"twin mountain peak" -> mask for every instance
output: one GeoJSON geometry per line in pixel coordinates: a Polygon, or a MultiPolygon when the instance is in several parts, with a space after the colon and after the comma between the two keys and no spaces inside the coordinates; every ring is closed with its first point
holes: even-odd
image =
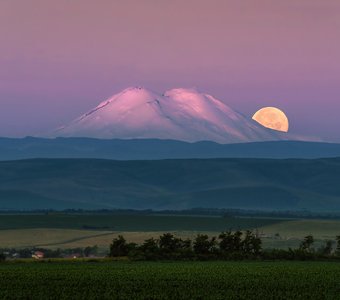
{"type": "Polygon", "coordinates": [[[54,136],[63,137],[87,137],[103,139],[142,139],[146,138],[159,139],[169,139],[189,142],[204,141],[213,141],[219,143],[237,143],[263,141],[269,141],[295,139],[290,135],[265,128],[251,119],[232,109],[223,102],[210,95],[198,92],[194,89],[179,88],[166,91],[164,94],[159,94],[141,87],[130,87],[104,101],[92,110],[73,121],[69,124],[60,128],[53,133],[54,136]]]}

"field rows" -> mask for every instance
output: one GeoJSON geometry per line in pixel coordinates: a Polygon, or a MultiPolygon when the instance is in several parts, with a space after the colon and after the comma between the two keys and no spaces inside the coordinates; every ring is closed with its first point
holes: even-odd
{"type": "Polygon", "coordinates": [[[338,299],[340,291],[340,263],[278,262],[273,263],[267,262],[212,262],[140,263],[118,262],[86,263],[38,263],[6,264],[0,265],[0,299],[7,299],[338,299]]]}

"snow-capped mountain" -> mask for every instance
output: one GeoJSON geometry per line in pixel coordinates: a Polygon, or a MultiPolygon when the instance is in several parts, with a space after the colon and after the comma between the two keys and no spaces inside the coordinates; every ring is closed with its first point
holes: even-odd
{"type": "Polygon", "coordinates": [[[288,135],[265,128],[248,118],[235,111],[219,100],[210,95],[197,92],[196,90],[179,88],[170,90],[161,95],[140,87],[133,87],[124,90],[101,103],[95,108],[72,122],[68,125],[58,129],[53,135],[61,137],[87,137],[111,139],[113,138],[126,139],[149,138],[178,140],[191,142],[207,140],[222,143],[232,143],[277,140],[288,139],[288,135]]]}

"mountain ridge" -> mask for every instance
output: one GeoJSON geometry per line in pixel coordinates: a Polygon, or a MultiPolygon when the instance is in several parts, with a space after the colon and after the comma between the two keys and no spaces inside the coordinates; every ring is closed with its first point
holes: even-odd
{"type": "Polygon", "coordinates": [[[22,139],[8,138],[0,138],[0,160],[11,160],[35,158],[91,158],[123,160],[183,159],[196,158],[273,158],[277,159],[290,158],[315,158],[340,157],[340,144],[315,142],[291,141],[255,142],[251,143],[229,144],[220,144],[210,141],[203,141],[191,143],[173,140],[145,139],[104,139],[82,138],[61,138],[49,139],[32,137],[20,138],[22,139]]]}
{"type": "Polygon", "coordinates": [[[93,109],[66,125],[53,132],[52,137],[82,137],[105,138],[120,138],[125,139],[146,138],[170,139],[191,142],[207,140],[223,143],[232,143],[260,141],[296,139],[293,135],[268,129],[249,118],[234,110],[221,101],[208,94],[200,93],[196,90],[180,88],[169,90],[161,95],[141,87],[130,87],[100,103],[93,109]]]}

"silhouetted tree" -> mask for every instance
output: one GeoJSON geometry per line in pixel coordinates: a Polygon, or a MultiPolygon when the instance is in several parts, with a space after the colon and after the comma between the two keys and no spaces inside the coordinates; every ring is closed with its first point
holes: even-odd
{"type": "Polygon", "coordinates": [[[26,248],[18,250],[19,256],[22,258],[31,258],[32,256],[32,249],[26,248]]]}
{"type": "Polygon", "coordinates": [[[90,246],[86,247],[83,252],[85,257],[89,257],[91,255],[96,255],[98,251],[98,246],[96,245],[92,247],[90,246]]]}
{"type": "Polygon", "coordinates": [[[242,249],[245,254],[251,254],[253,249],[252,242],[253,235],[251,231],[247,230],[245,233],[244,240],[243,238],[242,245],[242,249]]]}
{"type": "MultiPolygon", "coordinates": [[[[40,248],[42,249],[37,249],[35,250],[40,251],[44,253],[44,257],[47,258],[57,258],[61,257],[61,249],[52,250],[50,249],[46,249],[40,248]]],[[[80,252],[81,254],[81,251],[80,252]]]]}
{"type": "Polygon", "coordinates": [[[216,238],[214,237],[213,236],[210,240],[208,235],[198,234],[195,239],[193,244],[194,252],[197,254],[204,254],[204,255],[212,253],[215,249],[216,243],[216,238]]]}
{"type": "Polygon", "coordinates": [[[174,236],[174,235],[170,233],[166,233],[159,237],[159,246],[162,251],[169,252],[174,252],[182,248],[182,240],[174,236]]]}
{"type": "Polygon", "coordinates": [[[0,262],[4,262],[6,260],[6,256],[2,253],[0,253],[0,262]]]}
{"type": "Polygon", "coordinates": [[[127,256],[129,251],[129,247],[125,239],[122,235],[119,235],[118,238],[115,238],[110,246],[110,250],[109,255],[110,257],[114,257],[127,256]]]}
{"type": "Polygon", "coordinates": [[[243,246],[242,243],[242,237],[243,233],[240,230],[236,231],[233,235],[233,240],[234,250],[237,252],[241,251],[243,246]]]}
{"type": "Polygon", "coordinates": [[[158,240],[154,239],[155,238],[151,238],[144,241],[144,242],[139,248],[142,252],[148,254],[152,255],[153,254],[157,254],[159,251],[158,240]]]}
{"type": "Polygon", "coordinates": [[[319,252],[319,254],[327,256],[331,254],[332,253],[333,241],[331,240],[327,240],[324,246],[321,247],[318,252],[319,252]]]}
{"type": "Polygon", "coordinates": [[[222,252],[232,253],[231,252],[235,251],[234,242],[234,237],[231,231],[225,231],[227,232],[223,232],[218,236],[219,240],[220,238],[219,247],[222,252]]]}
{"type": "MultiPolygon", "coordinates": [[[[114,240],[110,246],[110,256],[124,256],[128,255],[129,258],[135,260],[147,260],[170,259],[174,260],[191,259],[200,259],[215,258],[236,260],[256,258],[269,259],[308,260],[314,260],[322,257],[326,258],[328,257],[337,258],[331,255],[333,250],[333,245],[334,241],[329,240],[316,252],[312,247],[314,240],[313,236],[309,235],[305,237],[297,249],[268,249],[262,250],[262,241],[257,234],[249,230],[243,234],[240,230],[233,233],[231,231],[221,232],[218,237],[219,241],[214,237],[210,238],[205,234],[198,234],[195,238],[193,242],[189,239],[183,240],[170,233],[165,233],[157,239],[152,238],[145,240],[143,244],[139,246],[132,243],[127,243],[123,236],[119,236],[114,240]]],[[[340,236],[336,236],[337,246],[337,254],[340,258],[340,236]]],[[[85,255],[89,251],[88,247],[83,250],[85,255]]]]}
{"type": "Polygon", "coordinates": [[[261,253],[262,247],[262,241],[256,234],[252,233],[251,233],[250,237],[250,241],[251,249],[250,253],[255,255],[259,255],[261,253]]]}
{"type": "Polygon", "coordinates": [[[340,235],[339,235],[337,236],[336,237],[336,243],[337,241],[336,249],[336,253],[339,257],[340,255],[340,235]]]}
{"type": "Polygon", "coordinates": [[[313,245],[314,241],[314,239],[312,235],[307,235],[309,236],[306,236],[302,242],[301,241],[300,247],[299,249],[305,252],[311,252],[311,246],[313,245]]]}
{"type": "Polygon", "coordinates": [[[181,240],[181,248],[184,249],[188,250],[191,249],[192,243],[192,241],[188,238],[184,240],[181,240]]]}

